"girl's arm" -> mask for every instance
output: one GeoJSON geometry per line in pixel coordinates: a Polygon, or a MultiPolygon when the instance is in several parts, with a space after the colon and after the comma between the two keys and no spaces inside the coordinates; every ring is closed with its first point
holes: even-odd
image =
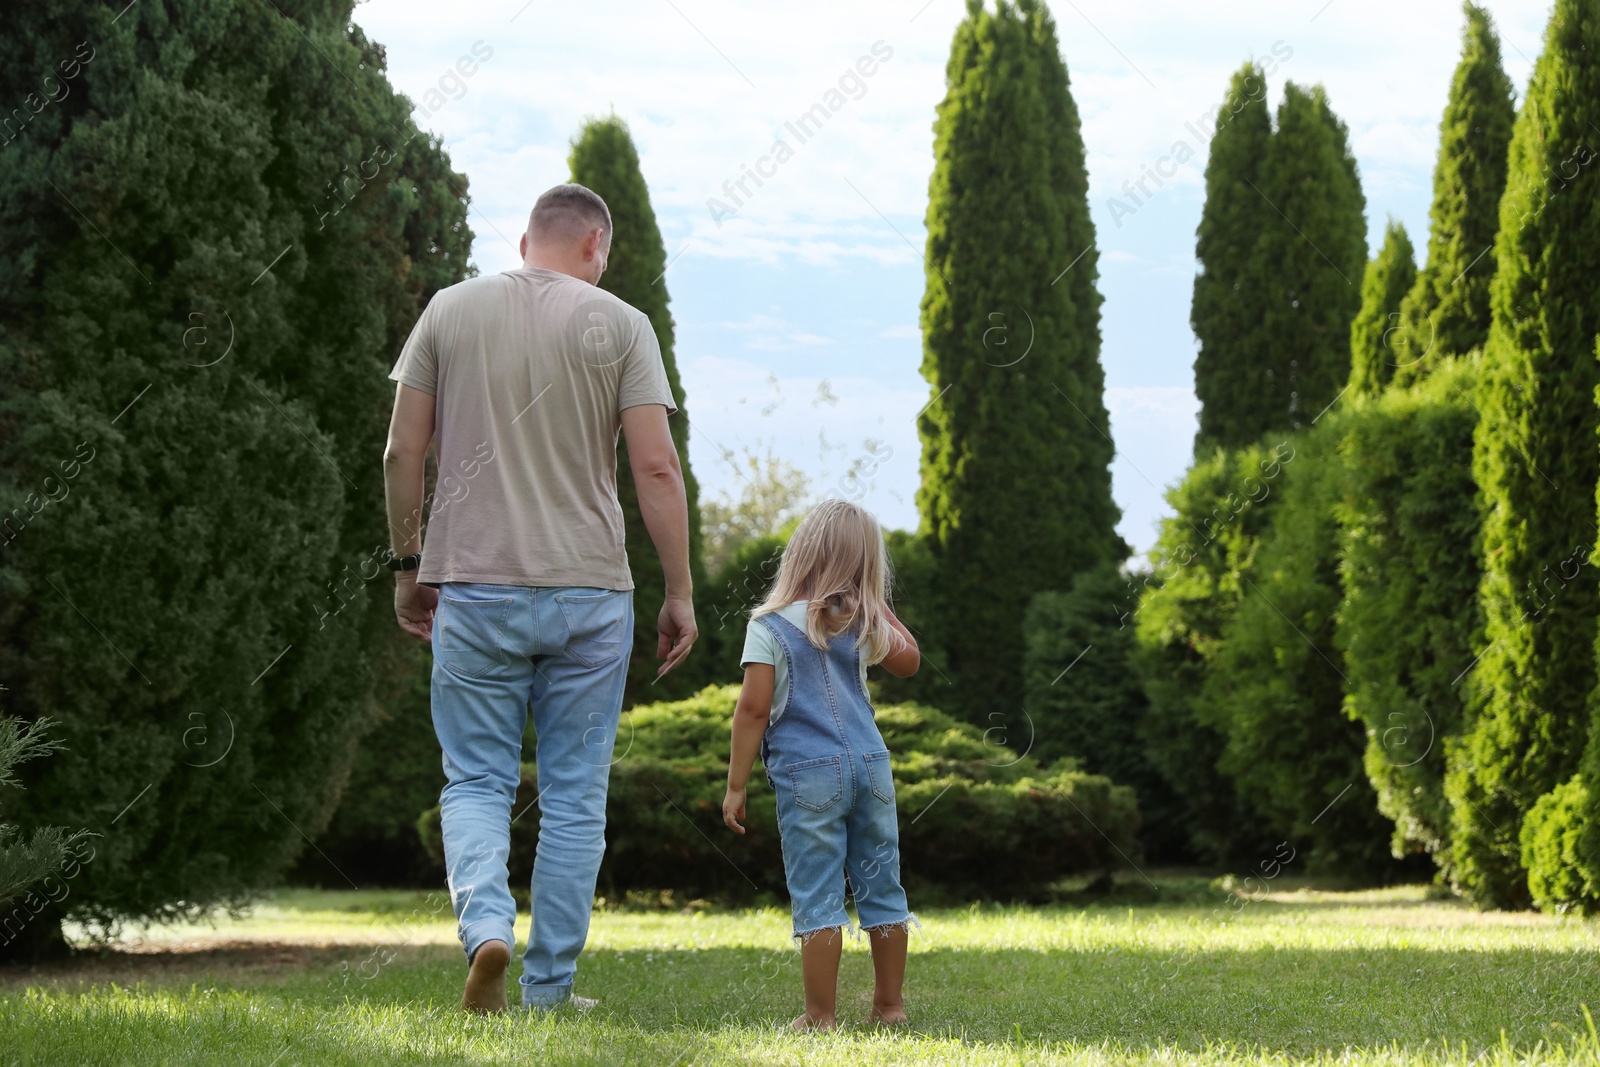
{"type": "Polygon", "coordinates": [[[774,665],[750,662],[745,669],[745,677],[733,718],[731,748],[727,790],[723,804],[724,823],[736,833],[742,834],[746,832],[741,822],[746,814],[747,782],[770,718],[775,682],[774,665]]]}
{"type": "Polygon", "coordinates": [[[920,651],[917,642],[891,609],[886,609],[886,617],[891,627],[890,638],[890,652],[880,663],[892,676],[903,678],[910,677],[916,673],[920,665],[920,651]]]}

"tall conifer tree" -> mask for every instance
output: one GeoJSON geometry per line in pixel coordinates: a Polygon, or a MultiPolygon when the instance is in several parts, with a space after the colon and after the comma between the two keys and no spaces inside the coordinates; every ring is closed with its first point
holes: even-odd
{"type": "Polygon", "coordinates": [[[1362,304],[1351,326],[1351,369],[1349,383],[1352,394],[1376,395],[1393,377],[1397,359],[1396,351],[1405,352],[1394,344],[1401,302],[1411,288],[1416,275],[1413,247],[1403,225],[1391,219],[1386,229],[1384,244],[1376,257],[1367,264],[1362,283],[1362,304]]]}
{"type": "Polygon", "coordinates": [[[1512,139],[1496,244],[1497,273],[1491,289],[1492,317],[1479,400],[1483,413],[1475,435],[1474,474],[1486,506],[1483,537],[1485,571],[1480,593],[1488,644],[1474,667],[1474,719],[1455,756],[1447,787],[1453,804],[1455,868],[1462,885],[1481,903],[1514,907],[1529,902],[1519,837],[1524,816],[1536,801],[1575,772],[1589,727],[1587,710],[1595,680],[1595,643],[1599,570],[1588,563],[1596,538],[1594,491],[1600,469],[1595,440],[1597,427],[1595,337],[1600,331],[1600,191],[1595,129],[1600,120],[1600,14],[1592,0],[1557,0],[1512,139]]]}
{"type": "Polygon", "coordinates": [[[394,388],[385,375],[424,302],[466,272],[465,184],[434,141],[418,131],[384,73],[384,50],[352,25],[349,0],[296,4],[290,17],[266,5],[180,0],[115,9],[69,0],[7,8],[9,61],[0,71],[3,99],[22,100],[47,72],[66,89],[0,146],[0,315],[7,327],[0,345],[0,668],[21,718],[56,717],[64,751],[23,769],[30,788],[21,823],[78,826],[101,835],[70,891],[0,952],[40,947],[65,912],[88,921],[183,914],[245,896],[273,880],[327,821],[400,640],[380,563],[387,548],[380,455],[394,388]]]}
{"type": "MultiPolygon", "coordinates": [[[[669,422],[681,458],[688,499],[691,567],[696,589],[705,593],[702,564],[698,485],[689,466],[688,449],[690,429],[683,390],[674,355],[674,327],[666,282],[667,256],[629,129],[621,119],[613,116],[588,122],[574,140],[569,164],[573,181],[591,188],[605,200],[612,215],[614,235],[607,267],[599,286],[647,314],[658,338],[669,383],[678,411],[669,422]]],[[[635,637],[626,694],[628,704],[640,700],[656,676],[656,616],[666,589],[661,565],[644,524],[623,441],[618,442],[618,493],[625,519],[628,559],[635,586],[635,637]]],[[[650,694],[652,700],[685,696],[697,688],[698,674],[692,669],[667,676],[650,694]]]]}
{"type": "Polygon", "coordinates": [[[961,711],[974,718],[1016,706],[1021,690],[1022,617],[1033,592],[1068,589],[1076,573],[1127,554],[1114,528],[1119,513],[1110,495],[1111,445],[1098,350],[1097,256],[1085,198],[1087,182],[1078,119],[1049,14],[1036,2],[1000,3],[992,14],[973,0],[956,31],[935,127],[935,162],[928,209],[927,286],[922,306],[925,374],[934,397],[919,419],[923,478],[917,501],[938,569],[941,629],[961,711]]]}
{"type": "Polygon", "coordinates": [[[1256,442],[1267,428],[1262,406],[1267,358],[1260,326],[1264,313],[1264,287],[1256,272],[1255,246],[1273,211],[1259,191],[1272,129],[1264,76],[1258,65],[1248,62],[1235,73],[1219,110],[1206,169],[1206,198],[1197,234],[1196,255],[1201,268],[1194,281],[1191,324],[1199,345],[1194,365],[1195,393],[1201,404],[1195,452],[1214,446],[1235,447],[1256,442]]]}
{"type": "Polygon", "coordinates": [[[1289,82],[1277,114],[1277,127],[1270,143],[1260,190],[1272,208],[1255,248],[1254,270],[1266,297],[1259,324],[1268,354],[1260,403],[1264,429],[1296,429],[1315,421],[1349,384],[1350,324],[1360,304],[1360,283],[1366,256],[1365,202],[1344,124],[1333,114],[1321,85],[1307,91],[1289,82]]]}
{"type": "Polygon", "coordinates": [[[1393,377],[1402,384],[1428,373],[1438,357],[1464,353],[1484,343],[1490,326],[1490,285],[1496,271],[1496,255],[1491,251],[1499,225],[1499,203],[1506,184],[1506,158],[1515,114],[1512,83],[1502,68],[1499,45],[1489,13],[1470,1],[1463,5],[1466,18],[1461,59],[1455,71],[1440,128],[1440,146],[1435,171],[1427,261],[1402,305],[1401,332],[1395,336],[1398,368],[1393,377]]]}

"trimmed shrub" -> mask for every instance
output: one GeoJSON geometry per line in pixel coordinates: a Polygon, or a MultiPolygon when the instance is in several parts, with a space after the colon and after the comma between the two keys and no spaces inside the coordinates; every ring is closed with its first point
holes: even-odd
{"type": "Polygon", "coordinates": [[[1338,531],[1334,508],[1343,495],[1343,470],[1338,448],[1344,421],[1337,412],[1293,439],[1296,461],[1284,474],[1282,492],[1263,535],[1252,573],[1244,576],[1237,613],[1227,622],[1197,703],[1197,714],[1227,738],[1219,764],[1259,824],[1276,838],[1290,839],[1311,871],[1367,878],[1393,873],[1386,843],[1389,829],[1377,812],[1375,795],[1363,767],[1364,731],[1343,712],[1343,659],[1332,637],[1342,597],[1338,572],[1338,531]]]}
{"type": "Polygon", "coordinates": [[[431,720],[430,683],[432,659],[428,646],[417,645],[386,680],[386,698],[378,713],[378,724],[362,739],[339,805],[326,831],[316,839],[316,848],[305,850],[287,877],[294,883],[348,888],[345,874],[358,878],[362,886],[434,886],[443,880],[444,870],[423,847],[416,834],[416,813],[437,804],[445,780],[441,751],[431,720]]]}
{"type": "Polygon", "coordinates": [[[135,5],[118,15],[93,2],[11,5],[1,83],[13,100],[86,41],[70,97],[33,118],[0,167],[0,298],[6,326],[0,349],[0,512],[7,518],[0,556],[0,667],[22,719],[59,718],[65,751],[22,769],[30,791],[18,825],[83,827],[103,835],[64,899],[0,954],[30,955],[58,948],[61,917],[109,925],[125,917],[168,918],[245,898],[276,879],[328,822],[402,640],[378,580],[386,544],[380,457],[394,388],[385,374],[418,312],[435,290],[464,276],[470,242],[464,181],[386,79],[384,49],[351,23],[350,0],[295,5],[292,12],[204,0],[135,5]]]}
{"type": "Polygon", "coordinates": [[[705,648],[697,648],[691,655],[708,657],[704,672],[718,684],[738,683],[744,677],[740,661],[751,610],[762,601],[775,578],[787,536],[774,534],[756,538],[740,544],[726,564],[715,575],[703,600],[707,607],[704,617],[697,619],[705,648]]]}
{"type": "Polygon", "coordinates": [[[1436,373],[1412,389],[1392,388],[1377,400],[1348,412],[1343,447],[1347,488],[1337,512],[1340,529],[1340,577],[1345,591],[1334,640],[1343,654],[1346,712],[1366,726],[1365,766],[1381,812],[1395,823],[1390,848],[1395,856],[1419,850],[1428,853],[1441,868],[1449,869],[1449,805],[1444,793],[1447,747],[1463,729],[1469,666],[1482,645],[1476,592],[1482,569],[1478,543],[1479,517],[1471,471],[1472,437],[1479,414],[1471,399],[1476,367],[1466,361],[1436,361],[1436,373]]]}
{"type": "Polygon", "coordinates": [[[1533,904],[1548,912],[1592,915],[1600,910],[1600,823],[1594,816],[1595,801],[1590,784],[1593,779],[1592,761],[1586,761],[1585,770],[1539,799],[1525,820],[1521,834],[1522,862],[1528,873],[1528,884],[1533,904]]]}
{"type": "Polygon", "coordinates": [[[1042,593],[1032,599],[1024,624],[1025,640],[1026,719],[1017,722],[997,718],[990,730],[1002,730],[1006,742],[1045,762],[1072,757],[1085,770],[1136,789],[1143,821],[1145,853],[1156,863],[1189,860],[1182,805],[1151,760],[1147,718],[1149,703],[1134,663],[1137,650],[1127,597],[1128,576],[1113,565],[1080,574],[1069,593],[1042,593]]]}
{"type": "Polygon", "coordinates": [[[1166,497],[1175,514],[1163,521],[1160,539],[1151,554],[1152,571],[1130,595],[1137,598],[1134,624],[1138,650],[1136,659],[1149,703],[1145,734],[1150,759],[1182,803],[1184,830],[1193,853],[1211,863],[1250,862],[1270,853],[1276,841],[1249,816],[1229,777],[1218,768],[1226,737],[1219,728],[1199,717],[1196,702],[1209,667],[1221,648],[1223,630],[1238,609],[1270,512],[1277,504],[1281,475],[1295,459],[1295,446],[1283,439],[1269,444],[1213,451],[1200,458],[1166,497]]]}
{"type": "MultiPolygon", "coordinates": [[[[60,827],[41,827],[28,838],[22,838],[14,825],[0,823],[0,904],[6,903],[34,884],[60,872],[80,853],[89,835],[83,831],[72,832],[60,827]]],[[[60,742],[47,736],[55,724],[47,716],[26,724],[13,717],[0,717],[0,788],[20,786],[13,772],[20,763],[47,755],[61,747],[60,742]]],[[[5,939],[10,941],[10,930],[5,930],[5,939]]]]}
{"type": "MultiPolygon", "coordinates": [[[[1138,809],[1133,791],[1062,761],[1046,767],[936,710],[913,704],[878,708],[877,720],[892,755],[900,819],[903,874],[909,886],[934,886],[972,896],[1015,898],[1041,892],[1063,877],[1107,871],[1137,853],[1138,809]]],[[[607,804],[607,852],[599,880],[603,892],[612,896],[630,889],[667,889],[736,899],[784,889],[774,796],[759,773],[752,776],[746,836],[729,834],[722,822],[721,805],[726,783],[730,723],[739,689],[727,686],[708,688],[689,700],[636,707],[623,717],[607,804]]],[[[525,882],[531,874],[537,837],[537,771],[525,764],[515,811],[527,810],[512,830],[512,881],[525,882]]],[[[437,807],[423,815],[419,830],[436,857],[441,858],[437,807]]]]}

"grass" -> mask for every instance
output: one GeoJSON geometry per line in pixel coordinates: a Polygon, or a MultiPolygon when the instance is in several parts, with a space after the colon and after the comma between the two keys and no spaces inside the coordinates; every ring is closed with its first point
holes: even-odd
{"type": "MultiPolygon", "coordinates": [[[[440,895],[293,891],[274,894],[245,916],[205,925],[140,930],[64,964],[0,971],[0,1062],[7,1064],[550,1064],[803,1064],[807,1067],[866,1064],[1267,1063],[1418,1064],[1600,1063],[1600,1047],[1584,1006],[1600,1009],[1600,927],[1530,914],[1482,914],[1414,887],[1358,892],[1284,891],[1250,900],[1196,897],[1192,884],[1174,903],[1033,907],[976,906],[924,911],[908,973],[909,1033],[879,1033],[856,1025],[831,1035],[790,1035],[780,1028],[800,1007],[798,958],[787,941],[787,916],[778,910],[606,910],[597,914],[576,990],[603,1002],[593,1013],[472,1019],[456,1011],[465,966],[440,895]]],[[[850,945],[841,978],[841,1010],[849,1018],[864,1017],[871,986],[865,945],[850,945]]]]}

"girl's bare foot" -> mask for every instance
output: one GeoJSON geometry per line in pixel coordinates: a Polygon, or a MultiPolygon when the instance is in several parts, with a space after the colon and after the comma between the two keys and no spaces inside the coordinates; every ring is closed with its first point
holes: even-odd
{"type": "Polygon", "coordinates": [[[509,960],[509,949],[504,941],[490,940],[482,944],[474,953],[466,982],[462,1005],[464,1010],[478,1014],[492,1014],[506,1012],[507,1004],[505,976],[509,960]]]}
{"type": "Polygon", "coordinates": [[[875,1006],[868,1016],[867,1025],[892,1027],[908,1026],[908,1021],[903,1005],[885,1006],[875,1006]]]}
{"type": "Polygon", "coordinates": [[[797,1031],[830,1031],[836,1028],[836,1019],[833,1015],[814,1017],[809,1014],[802,1014],[791,1022],[790,1027],[797,1031]]]}

